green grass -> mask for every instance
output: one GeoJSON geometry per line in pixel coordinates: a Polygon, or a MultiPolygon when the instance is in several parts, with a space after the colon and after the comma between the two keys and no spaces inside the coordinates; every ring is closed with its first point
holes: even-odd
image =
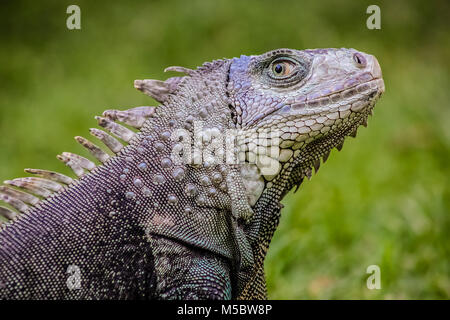
{"type": "Polygon", "coordinates": [[[195,66],[212,59],[260,53],[276,48],[352,47],[376,55],[382,67],[386,85],[386,93],[378,104],[367,128],[361,128],[356,139],[349,139],[341,152],[333,151],[328,161],[314,177],[285,198],[281,222],[271,245],[266,263],[269,297],[276,299],[399,299],[448,299],[450,295],[450,246],[447,232],[450,228],[449,158],[450,154],[450,36],[445,12],[450,12],[446,1],[426,2],[421,1],[377,2],[381,9],[382,30],[368,30],[364,24],[368,16],[365,11],[371,1],[321,2],[220,1],[157,1],[148,3],[129,1],[121,3],[77,1],[81,8],[82,31],[68,31],[65,26],[66,8],[73,1],[16,2],[2,3],[0,37],[0,180],[21,176],[24,167],[40,167],[70,173],[54,156],[62,151],[73,151],[85,154],[72,138],[76,135],[88,135],[87,128],[95,126],[94,116],[111,107],[128,107],[155,103],[132,88],[133,80],[141,78],[164,78],[163,68],[170,65],[195,66]],[[381,290],[367,290],[366,285],[366,268],[373,263],[381,267],[381,290]]]}

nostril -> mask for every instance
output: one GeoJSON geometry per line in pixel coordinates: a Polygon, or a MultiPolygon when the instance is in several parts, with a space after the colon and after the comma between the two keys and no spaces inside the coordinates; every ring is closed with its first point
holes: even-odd
{"type": "Polygon", "coordinates": [[[367,64],[367,62],[364,56],[360,53],[355,53],[353,56],[354,61],[358,64],[359,67],[365,67],[367,64]]]}

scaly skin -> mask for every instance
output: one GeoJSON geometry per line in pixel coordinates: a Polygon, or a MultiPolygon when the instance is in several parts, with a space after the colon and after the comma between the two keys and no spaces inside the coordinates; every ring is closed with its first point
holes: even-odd
{"type": "MultiPolygon", "coordinates": [[[[0,231],[0,297],[7,299],[34,298],[95,299],[230,299],[266,299],[263,263],[271,239],[279,221],[282,197],[312,172],[334,147],[340,148],[345,138],[356,133],[358,126],[365,123],[376,101],[384,90],[380,67],[375,57],[350,49],[322,49],[301,51],[281,49],[257,56],[247,56],[208,63],[196,70],[174,67],[168,70],[186,73],[184,77],[171,78],[163,82],[152,80],[135,81],[135,86],[163,104],[155,109],[147,108],[124,112],[109,111],[104,114],[109,119],[122,121],[140,128],[137,134],[123,128],[116,132],[130,144],[124,148],[110,139],[107,144],[117,155],[111,157],[82,139],[76,138],[103,163],[95,168],[90,163],[65,153],[61,159],[73,167],[76,162],[75,171],[81,178],[73,182],[60,177],[51,177],[69,185],[59,189],[56,185],[54,194],[36,204],[34,199],[22,194],[3,198],[25,213],[20,215],[4,210],[4,215],[19,216],[0,231]],[[67,269],[74,265],[79,268],[81,280],[79,289],[69,288],[67,269]],[[227,130],[234,130],[227,140],[223,137],[227,130]],[[219,161],[234,157],[234,161],[219,161]]],[[[114,123],[100,118],[99,122],[103,127],[116,128],[114,123]]],[[[45,191],[42,180],[38,185],[45,191]]]]}

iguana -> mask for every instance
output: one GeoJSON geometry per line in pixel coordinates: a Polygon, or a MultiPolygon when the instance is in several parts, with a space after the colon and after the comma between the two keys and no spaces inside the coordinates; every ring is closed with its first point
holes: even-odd
{"type": "Polygon", "coordinates": [[[0,199],[8,204],[0,208],[0,214],[11,221],[4,223],[0,235],[0,299],[263,299],[267,297],[264,273],[264,258],[280,218],[281,200],[292,188],[297,187],[324,163],[333,147],[340,150],[346,136],[355,136],[358,126],[365,125],[375,103],[384,91],[381,69],[375,57],[352,49],[322,49],[306,50],[278,49],[264,54],[212,61],[194,69],[170,67],[165,70],[182,74],[165,80],[136,80],[134,86],[160,103],[157,107],[142,106],[123,111],[109,110],[96,120],[104,130],[91,129],[90,133],[106,146],[102,148],[82,137],[75,139],[91,153],[97,163],[79,155],[65,152],[57,157],[72,168],[77,178],[46,170],[25,169],[34,176],[6,181],[0,189],[0,199]]]}

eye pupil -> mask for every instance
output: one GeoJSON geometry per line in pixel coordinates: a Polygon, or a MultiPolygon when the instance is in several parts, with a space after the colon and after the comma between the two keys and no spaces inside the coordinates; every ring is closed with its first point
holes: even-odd
{"type": "Polygon", "coordinates": [[[275,73],[280,74],[283,72],[283,66],[281,64],[277,64],[274,69],[275,73]]]}

